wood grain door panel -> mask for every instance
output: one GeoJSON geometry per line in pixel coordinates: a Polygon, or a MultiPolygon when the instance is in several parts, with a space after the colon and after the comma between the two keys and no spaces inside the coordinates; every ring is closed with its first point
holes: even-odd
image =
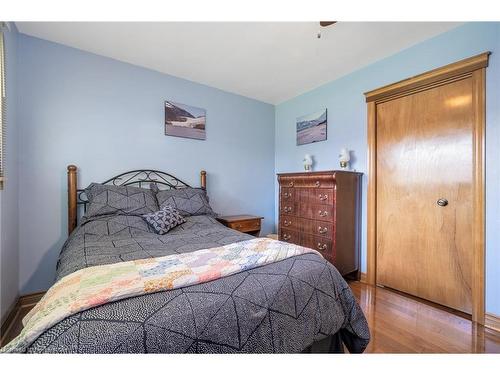
{"type": "Polygon", "coordinates": [[[377,207],[376,219],[377,225],[377,283],[469,313],[472,308],[471,292],[472,272],[472,219],[473,145],[473,130],[474,120],[472,79],[470,77],[377,104],[376,110],[377,122],[376,134],[377,146],[377,183],[376,187],[377,207]],[[447,206],[441,206],[436,203],[440,197],[447,200],[447,206]]]}

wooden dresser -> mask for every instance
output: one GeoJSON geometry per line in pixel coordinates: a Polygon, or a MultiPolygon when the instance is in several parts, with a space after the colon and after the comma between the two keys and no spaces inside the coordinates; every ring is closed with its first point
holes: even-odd
{"type": "Polygon", "coordinates": [[[321,171],[323,172],[291,173],[278,174],[279,188],[279,228],[278,232],[280,240],[297,244],[317,250],[338,269],[342,275],[359,279],[360,273],[361,195],[361,173],[345,171],[321,171]]]}

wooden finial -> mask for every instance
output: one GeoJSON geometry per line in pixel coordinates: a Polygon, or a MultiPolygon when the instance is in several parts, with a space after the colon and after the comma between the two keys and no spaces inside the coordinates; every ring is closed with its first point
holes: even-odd
{"type": "Polygon", "coordinates": [[[206,171],[202,170],[200,173],[201,183],[201,187],[202,189],[206,189],[206,171]]]}

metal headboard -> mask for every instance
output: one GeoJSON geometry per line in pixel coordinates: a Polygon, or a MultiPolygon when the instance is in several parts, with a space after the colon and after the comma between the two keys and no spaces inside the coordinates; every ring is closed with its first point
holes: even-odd
{"type": "MultiPolygon", "coordinates": [[[[160,188],[167,189],[178,189],[190,187],[188,184],[170,174],[156,170],[142,169],[144,170],[135,170],[122,173],[107,180],[102,183],[117,186],[129,186],[146,187],[153,182],[157,184],[160,188]]],[[[77,224],[78,216],[78,206],[83,206],[85,212],[88,202],[88,200],[85,194],[85,189],[77,189],[77,167],[74,165],[68,165],[67,170],[68,194],[68,231],[69,235],[73,231],[77,224]]],[[[206,172],[201,170],[200,175],[201,188],[206,190],[206,172]]]]}

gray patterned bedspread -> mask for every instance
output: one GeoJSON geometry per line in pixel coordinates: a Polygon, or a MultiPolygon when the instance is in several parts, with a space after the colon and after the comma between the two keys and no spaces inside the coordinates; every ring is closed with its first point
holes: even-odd
{"type": "MultiPolygon", "coordinates": [[[[46,331],[26,351],[30,353],[221,353],[287,353],[300,352],[315,342],[338,333],[350,352],[363,352],[369,340],[369,332],[366,320],[349,287],[333,266],[316,254],[305,254],[198,285],[126,299],[104,305],[70,316],[46,331]]],[[[153,233],[141,217],[116,215],[85,220],[72,234],[62,249],[57,268],[57,279],[85,267],[194,251],[244,240],[252,237],[224,227],[209,216],[187,217],[187,222],[163,236],[153,233]]]]}

